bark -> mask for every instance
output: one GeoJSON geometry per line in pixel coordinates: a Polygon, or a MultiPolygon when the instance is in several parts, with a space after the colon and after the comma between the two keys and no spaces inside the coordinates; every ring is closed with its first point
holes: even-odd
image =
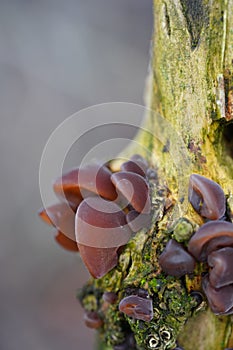
{"type": "MultiPolygon", "coordinates": [[[[147,142],[158,162],[161,173],[165,178],[171,191],[176,194],[178,203],[183,195],[179,191],[177,178],[186,186],[189,175],[194,172],[204,175],[218,182],[231,199],[233,192],[233,163],[232,158],[233,122],[233,0],[215,0],[211,1],[203,0],[154,0],[154,28],[152,70],[152,81],[149,93],[150,97],[149,106],[163,117],[171,125],[163,142],[157,138],[153,138],[153,142],[147,142]],[[183,142],[184,152],[189,158],[183,169],[178,169],[174,162],[181,164],[179,155],[171,156],[179,137],[183,142]],[[171,138],[171,129],[177,136],[171,138]]],[[[208,310],[189,320],[181,333],[179,337],[180,344],[187,350],[195,349],[202,350],[215,350],[233,347],[233,336],[231,330],[231,317],[218,317],[208,310]]],[[[187,205],[187,201],[179,204],[179,212],[174,215],[185,216],[193,220],[198,220],[194,212],[187,205]]],[[[151,112],[145,125],[156,134],[161,126],[155,115],[151,112]]]]}

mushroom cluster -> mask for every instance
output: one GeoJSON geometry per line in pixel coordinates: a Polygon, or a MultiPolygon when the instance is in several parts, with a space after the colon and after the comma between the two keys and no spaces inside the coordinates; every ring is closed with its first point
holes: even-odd
{"type": "Polygon", "coordinates": [[[202,288],[207,298],[210,307],[216,315],[228,315],[233,313],[233,272],[232,268],[233,264],[233,224],[227,221],[226,210],[226,200],[225,195],[221,187],[215,182],[203,176],[196,174],[190,175],[189,190],[189,201],[197,213],[203,217],[206,221],[193,235],[188,243],[187,251],[183,245],[172,239],[168,241],[165,249],[159,258],[160,265],[163,271],[169,275],[180,277],[195,270],[195,260],[207,264],[208,271],[202,278],[202,288]]]}
{"type": "Polygon", "coordinates": [[[180,277],[195,270],[195,261],[206,263],[208,271],[202,278],[202,288],[207,298],[211,310],[217,315],[228,315],[233,313],[233,272],[232,268],[233,264],[233,224],[227,221],[226,210],[226,199],[222,188],[215,182],[203,176],[196,174],[191,174],[189,184],[189,201],[197,213],[203,217],[207,222],[202,225],[193,235],[188,243],[188,252],[183,245],[172,239],[168,241],[165,249],[159,258],[160,265],[163,271],[169,275],[180,277]]]}
{"type": "Polygon", "coordinates": [[[79,168],[73,169],[60,177],[54,182],[53,187],[54,191],[60,202],[44,209],[40,210],[39,214],[43,221],[57,228],[56,241],[65,248],[71,251],[79,251],[81,257],[91,275],[95,278],[100,278],[110,271],[117,265],[120,248],[128,242],[133,232],[136,232],[143,228],[149,227],[151,207],[150,192],[147,174],[150,170],[147,161],[139,155],[133,155],[130,159],[122,164],[119,172],[112,173],[107,164],[89,164],[79,168]]]}
{"type": "Polygon", "coordinates": [[[147,322],[150,322],[153,318],[153,302],[149,295],[147,291],[142,289],[138,289],[137,294],[132,294],[123,298],[120,302],[119,305],[119,310],[125,314],[126,315],[135,319],[140,320],[147,322]]]}
{"type": "Polygon", "coordinates": [[[197,174],[193,174],[190,179],[189,195],[189,199],[193,207],[201,216],[209,221],[202,225],[191,238],[188,244],[188,251],[195,257],[197,261],[207,263],[209,272],[202,277],[202,288],[206,295],[210,307],[216,315],[228,315],[233,313],[233,272],[232,268],[233,264],[233,224],[227,221],[226,212],[226,199],[222,188],[215,182],[197,174]]]}

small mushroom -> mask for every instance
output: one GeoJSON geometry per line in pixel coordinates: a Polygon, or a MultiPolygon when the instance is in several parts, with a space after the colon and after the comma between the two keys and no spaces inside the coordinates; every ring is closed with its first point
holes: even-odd
{"type": "Polygon", "coordinates": [[[59,198],[63,200],[66,198],[68,202],[73,203],[79,205],[83,198],[93,194],[97,194],[107,199],[111,200],[115,200],[117,196],[116,191],[111,181],[111,177],[112,173],[105,165],[94,164],[88,164],[80,168],[74,169],[63,175],[56,180],[53,185],[54,191],[59,198]]]}
{"type": "Polygon", "coordinates": [[[228,245],[233,245],[233,224],[229,222],[221,221],[215,221],[207,222],[199,228],[191,238],[188,244],[188,251],[199,261],[206,261],[208,255],[213,251],[228,245]]]}
{"type": "Polygon", "coordinates": [[[226,247],[215,251],[214,251],[209,255],[208,256],[208,264],[211,268],[210,272],[209,273],[209,281],[212,286],[216,288],[220,288],[227,285],[232,284],[233,284],[233,248],[231,247],[226,247]]]}
{"type": "Polygon", "coordinates": [[[172,239],[170,239],[161,255],[159,257],[159,263],[163,271],[167,274],[173,276],[180,277],[188,273],[194,272],[193,271],[195,267],[195,259],[184,249],[183,245],[179,243],[172,239]]]}
{"type": "Polygon", "coordinates": [[[100,328],[103,324],[103,320],[101,319],[96,311],[85,311],[84,316],[84,321],[87,327],[94,329],[96,329],[100,328]]]}
{"type": "Polygon", "coordinates": [[[135,210],[130,210],[126,215],[126,220],[129,226],[133,232],[137,232],[141,229],[143,228],[147,228],[150,226],[151,218],[150,214],[143,214],[139,213],[135,210]]]}
{"type": "MultiPolygon", "coordinates": [[[[87,164],[79,169],[78,180],[78,184],[82,193],[82,189],[89,191],[86,193],[92,192],[99,195],[104,198],[112,201],[117,198],[117,194],[116,190],[111,181],[111,177],[112,173],[105,165],[101,165],[95,163],[91,164],[87,164]]],[[[85,195],[85,190],[84,193],[85,195]]]]}
{"type": "Polygon", "coordinates": [[[130,158],[132,159],[128,161],[123,163],[121,166],[121,171],[131,172],[136,173],[144,177],[146,176],[146,172],[148,167],[148,164],[146,160],[140,156],[139,155],[135,155],[130,158]]]}
{"type": "Polygon", "coordinates": [[[125,214],[117,204],[113,202],[105,200],[99,197],[91,197],[84,199],[78,208],[76,215],[75,227],[76,239],[78,243],[80,254],[84,263],[93,277],[100,278],[117,265],[118,259],[117,251],[119,247],[127,243],[131,235],[131,231],[126,222],[125,214]]]}
{"type": "Polygon", "coordinates": [[[119,172],[112,174],[111,179],[117,190],[123,195],[136,211],[145,214],[150,214],[151,206],[149,192],[149,187],[145,179],[141,176],[135,173],[129,172],[119,172]]]}
{"type": "Polygon", "coordinates": [[[212,311],[217,315],[228,315],[233,313],[233,285],[228,285],[221,288],[215,288],[210,284],[209,280],[208,275],[207,275],[202,278],[202,287],[207,297],[209,305],[212,311]]]}
{"type": "Polygon", "coordinates": [[[67,203],[60,203],[49,206],[45,209],[42,209],[39,211],[39,215],[44,222],[57,228],[57,230],[67,236],[67,238],[71,239],[75,242],[76,242],[74,229],[75,215],[75,214],[71,208],[67,203]]]}
{"type": "Polygon", "coordinates": [[[78,184],[78,177],[79,169],[75,168],[64,174],[56,179],[53,185],[53,189],[58,198],[63,201],[66,199],[68,202],[78,206],[82,200],[82,196],[78,184]]]}
{"type": "Polygon", "coordinates": [[[124,313],[128,316],[136,319],[141,320],[148,322],[152,320],[153,318],[153,304],[151,299],[149,298],[143,298],[136,295],[131,295],[122,299],[120,303],[119,304],[119,310],[124,313]]]}
{"type": "Polygon", "coordinates": [[[104,301],[110,304],[114,304],[117,300],[118,297],[116,293],[112,292],[104,292],[102,297],[104,301]]]}
{"type": "Polygon", "coordinates": [[[201,216],[211,220],[218,220],[224,216],[226,209],[226,201],[224,193],[220,185],[213,181],[203,176],[197,174],[193,174],[190,176],[189,189],[189,200],[193,207],[201,216]]]}
{"type": "Polygon", "coordinates": [[[55,237],[56,242],[60,245],[65,249],[71,251],[78,252],[79,250],[77,243],[77,242],[69,238],[61,232],[59,230],[57,234],[55,237]]]}

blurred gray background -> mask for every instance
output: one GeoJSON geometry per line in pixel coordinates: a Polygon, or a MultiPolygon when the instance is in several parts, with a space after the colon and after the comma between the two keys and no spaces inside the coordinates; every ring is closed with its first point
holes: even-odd
{"type": "Polygon", "coordinates": [[[88,278],[88,274],[76,255],[62,250],[53,239],[53,232],[37,218],[37,210],[42,206],[38,182],[38,172],[40,159],[44,146],[52,131],[67,117],[85,107],[103,102],[118,101],[143,103],[142,97],[149,59],[149,51],[152,29],[152,2],[140,0],[8,0],[0,2],[0,110],[1,116],[0,139],[0,214],[1,226],[0,261],[0,350],[82,350],[94,350],[95,332],[86,328],[83,323],[81,308],[75,298],[76,290],[81,287],[88,278]]]}

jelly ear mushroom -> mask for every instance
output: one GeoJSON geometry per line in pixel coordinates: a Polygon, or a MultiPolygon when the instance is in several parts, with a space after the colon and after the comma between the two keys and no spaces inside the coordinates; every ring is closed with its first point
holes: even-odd
{"type": "Polygon", "coordinates": [[[131,172],[136,173],[144,177],[146,176],[146,172],[148,168],[148,164],[146,160],[142,157],[139,155],[133,155],[129,161],[125,162],[121,165],[121,171],[131,172]]]}
{"type": "Polygon", "coordinates": [[[57,178],[53,184],[53,189],[58,198],[63,201],[66,199],[68,202],[78,206],[82,200],[82,196],[78,184],[78,177],[79,169],[77,168],[73,169],[68,172],[57,178]]]}
{"type": "Polygon", "coordinates": [[[233,284],[233,248],[231,247],[226,247],[212,252],[208,257],[208,264],[211,269],[209,272],[209,280],[210,284],[216,288],[220,288],[227,285],[232,284],[233,284]]]}
{"type": "Polygon", "coordinates": [[[83,198],[84,197],[95,194],[99,195],[106,199],[112,200],[116,199],[117,195],[116,191],[111,181],[111,177],[112,173],[105,165],[93,164],[89,164],[80,168],[74,169],[65,174],[57,179],[54,183],[53,187],[54,191],[59,198],[63,200],[66,198],[68,202],[73,203],[79,205],[83,198]]]}
{"type": "Polygon", "coordinates": [[[77,242],[69,238],[61,232],[59,230],[57,234],[55,237],[56,242],[65,249],[74,252],[78,252],[79,250],[77,243],[77,242]]]}
{"type": "Polygon", "coordinates": [[[206,223],[199,228],[191,238],[188,244],[188,251],[199,261],[206,261],[208,256],[211,252],[224,247],[227,246],[233,245],[233,224],[229,222],[221,221],[212,221],[206,223]]]}
{"type": "Polygon", "coordinates": [[[160,256],[159,257],[159,263],[163,271],[167,274],[173,276],[180,277],[186,274],[191,273],[194,271],[195,265],[195,260],[184,248],[181,244],[172,239],[170,240],[169,240],[164,250],[160,256]]]}
{"type": "Polygon", "coordinates": [[[224,216],[226,209],[226,201],[224,193],[221,187],[215,182],[203,176],[197,174],[193,174],[190,176],[189,187],[189,200],[195,210],[203,217],[212,220],[218,220],[224,216]]]}
{"type": "Polygon", "coordinates": [[[149,298],[143,298],[136,295],[131,295],[122,299],[120,303],[119,304],[119,310],[128,316],[136,319],[141,320],[148,322],[152,320],[153,318],[153,304],[151,299],[149,298]]]}
{"type": "Polygon", "coordinates": [[[126,215],[126,219],[129,226],[133,232],[137,232],[141,229],[143,228],[147,228],[150,226],[151,218],[150,214],[141,214],[134,210],[130,210],[126,215]]]}
{"type": "Polygon", "coordinates": [[[90,197],[83,200],[79,206],[76,213],[75,230],[76,238],[79,247],[79,251],[83,261],[90,273],[95,278],[99,278],[103,276],[118,264],[118,256],[117,252],[119,248],[127,243],[131,235],[131,231],[127,224],[125,214],[117,204],[113,202],[105,200],[99,197],[90,197]]]}
{"type": "Polygon", "coordinates": [[[87,327],[94,329],[96,329],[100,328],[103,324],[103,320],[101,319],[96,311],[85,311],[84,316],[84,321],[87,327]]]}
{"type": "Polygon", "coordinates": [[[233,285],[228,285],[221,288],[215,288],[210,284],[209,280],[208,275],[207,275],[202,278],[202,287],[205,293],[208,300],[209,305],[212,311],[217,315],[228,315],[233,313],[233,285]]]}
{"type": "Polygon", "coordinates": [[[111,179],[116,188],[127,200],[137,212],[145,214],[149,214],[151,210],[151,206],[149,192],[149,187],[145,179],[141,176],[135,173],[122,171],[123,172],[114,173],[111,177],[111,179]]]}
{"type": "Polygon", "coordinates": [[[65,203],[58,203],[47,207],[45,210],[44,208],[39,211],[39,215],[42,220],[48,224],[52,226],[57,228],[58,232],[59,231],[68,238],[76,242],[75,235],[74,227],[75,219],[75,214],[71,208],[65,203]]]}

